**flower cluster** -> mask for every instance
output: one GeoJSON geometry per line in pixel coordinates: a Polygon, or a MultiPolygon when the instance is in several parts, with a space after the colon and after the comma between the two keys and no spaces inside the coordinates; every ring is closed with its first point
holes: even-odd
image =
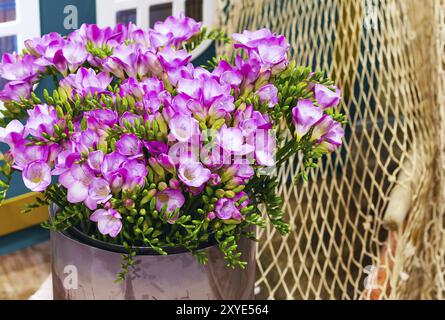
{"type": "MultiPolygon", "coordinates": [[[[54,33],[26,41],[26,50],[21,54],[5,54],[0,68],[0,76],[9,81],[0,93],[0,97],[10,111],[16,108],[27,110],[25,119],[12,119],[0,132],[0,141],[9,145],[7,163],[15,170],[22,172],[23,181],[30,190],[43,193],[47,203],[54,202],[60,206],[68,226],[98,223],[92,234],[118,244],[151,246],[163,254],[163,246],[180,245],[193,250],[210,237],[216,238],[231,265],[237,264],[240,256],[228,249],[227,241],[233,242],[252,224],[263,225],[258,204],[272,198],[267,193],[274,192],[272,177],[261,177],[258,170],[273,167],[300,150],[314,157],[334,151],[341,143],[343,132],[340,115],[333,111],[340,101],[340,90],[318,74],[296,68],[288,59],[289,44],[283,36],[278,36],[266,29],[253,32],[247,31],[232,36],[237,55],[230,59],[215,60],[209,68],[193,67],[187,45],[208,34],[196,21],[181,15],[155,24],[153,29],[143,30],[132,24],[106,28],[86,24],[66,37],[54,33]],[[33,85],[48,75],[55,79],[57,87],[52,96],[45,92],[44,101],[33,93],[33,85]],[[286,119],[295,139],[287,143],[276,140],[280,119],[286,119]]],[[[281,216],[270,216],[274,224],[282,226],[281,216]]]]}

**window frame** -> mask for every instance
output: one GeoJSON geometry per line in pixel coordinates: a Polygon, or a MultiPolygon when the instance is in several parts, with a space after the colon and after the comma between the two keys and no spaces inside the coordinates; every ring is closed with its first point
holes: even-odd
{"type": "Polygon", "coordinates": [[[16,36],[17,42],[17,52],[21,52],[24,47],[24,41],[41,35],[40,22],[40,13],[39,0],[15,0],[16,4],[16,20],[0,23],[0,37],[16,36]]]}
{"type": "MultiPolygon", "coordinates": [[[[154,5],[169,3],[172,3],[172,14],[177,15],[181,12],[185,12],[185,0],[96,0],[96,13],[97,24],[101,27],[112,26],[116,25],[116,13],[123,10],[136,9],[136,13],[137,25],[142,28],[148,29],[150,24],[149,17],[149,8],[154,5]]],[[[216,25],[216,17],[217,1],[213,0],[203,0],[203,25],[209,28],[214,28],[216,25]]],[[[195,58],[202,54],[211,45],[212,41],[210,40],[206,40],[197,48],[192,52],[193,58],[195,58]]]]}

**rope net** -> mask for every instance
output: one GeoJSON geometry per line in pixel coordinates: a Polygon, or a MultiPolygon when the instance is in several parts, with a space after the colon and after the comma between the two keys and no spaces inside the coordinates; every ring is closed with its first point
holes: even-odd
{"type": "MultiPolygon", "coordinates": [[[[288,162],[279,173],[281,184],[279,191],[284,199],[284,207],[293,231],[283,239],[272,227],[261,232],[258,253],[256,298],[269,299],[430,299],[445,298],[445,256],[444,185],[445,161],[443,157],[445,134],[445,0],[418,1],[414,0],[220,0],[221,26],[229,33],[266,27],[287,37],[291,44],[292,57],[300,64],[326,71],[342,89],[344,99],[343,108],[349,119],[343,148],[325,160],[312,172],[309,182],[293,187],[291,178],[301,164],[298,158],[288,162]]],[[[234,54],[222,44],[217,47],[218,54],[234,54]]]]}

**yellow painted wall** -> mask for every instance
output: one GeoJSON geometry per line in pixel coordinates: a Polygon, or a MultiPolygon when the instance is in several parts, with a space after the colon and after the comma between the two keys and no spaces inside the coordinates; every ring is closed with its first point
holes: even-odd
{"type": "Polygon", "coordinates": [[[49,218],[49,212],[47,207],[43,207],[35,209],[29,213],[25,214],[20,212],[24,208],[25,204],[34,202],[38,194],[39,193],[30,193],[23,195],[6,200],[0,208],[0,237],[38,224],[49,218]]]}

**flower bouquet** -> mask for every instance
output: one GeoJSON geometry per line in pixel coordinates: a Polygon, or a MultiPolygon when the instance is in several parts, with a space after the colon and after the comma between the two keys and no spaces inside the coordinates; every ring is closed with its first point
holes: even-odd
{"type": "Polygon", "coordinates": [[[132,24],[103,28],[87,24],[65,37],[52,33],[25,42],[26,49],[21,53],[4,54],[0,69],[0,76],[7,81],[0,95],[4,105],[0,122],[0,141],[9,145],[9,151],[3,155],[1,198],[5,197],[11,174],[15,171],[21,172],[24,184],[31,190],[42,194],[35,203],[27,205],[25,212],[44,205],[57,205],[57,213],[43,225],[56,231],[74,229],[93,239],[122,246],[127,250],[118,277],[122,281],[134,262],[134,247],[147,247],[164,256],[168,247],[183,248],[194,254],[202,264],[209,259],[201,249],[204,243],[214,244],[222,253],[229,268],[245,267],[246,263],[237,248],[239,240],[244,237],[255,239],[254,225],[264,229],[267,219],[282,234],[289,232],[289,225],[283,221],[282,200],[276,193],[278,182],[275,169],[297,154],[303,159],[297,178],[307,179],[307,169],[316,166],[317,159],[339,147],[342,141],[344,116],[335,110],[340,101],[340,90],[321,72],[313,72],[288,60],[289,45],[286,39],[266,29],[227,36],[217,31],[209,31],[194,20],[181,15],[155,24],[153,29],[143,30],[132,24]],[[191,64],[191,51],[206,39],[233,43],[234,56],[215,58],[204,66],[196,67],[191,64]],[[55,89],[51,92],[45,89],[40,97],[34,91],[41,80],[48,77],[54,80],[55,89]]]}

